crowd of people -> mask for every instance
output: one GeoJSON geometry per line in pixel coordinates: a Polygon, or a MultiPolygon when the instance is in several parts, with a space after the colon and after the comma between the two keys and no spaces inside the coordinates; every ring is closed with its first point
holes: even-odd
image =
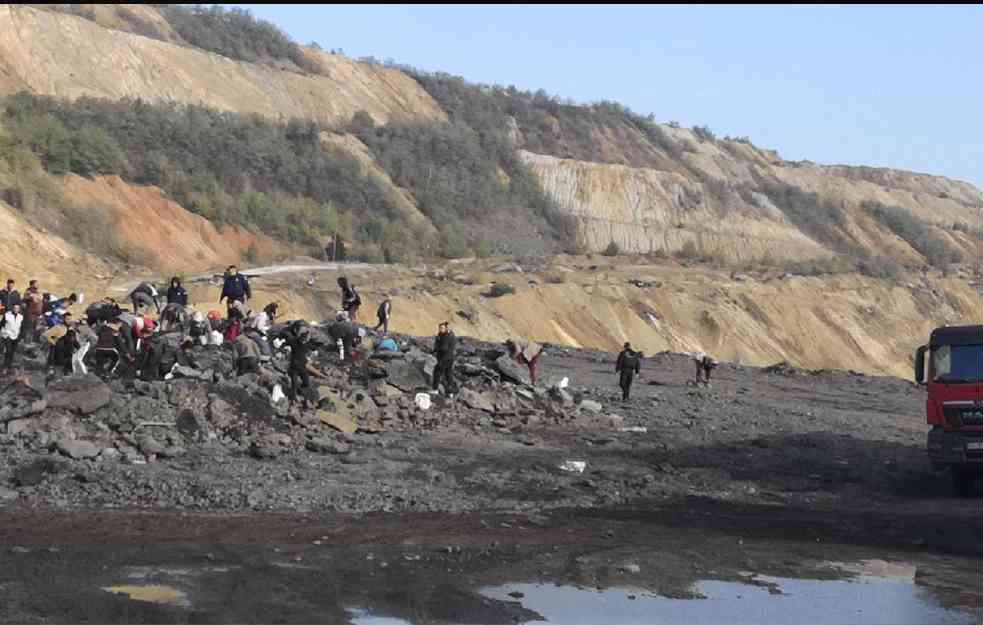
{"type": "MultiPolygon", "coordinates": [[[[225,317],[217,309],[205,314],[190,306],[188,293],[177,276],[171,279],[162,303],[157,288],[150,282],[141,282],[129,295],[132,311],[125,310],[111,297],[89,304],[82,319],[76,319],[69,308],[83,302],[83,295],[74,293],[59,299],[41,291],[37,281],[32,279],[22,296],[11,278],[0,292],[0,346],[3,374],[10,374],[20,345],[34,343],[45,349],[49,375],[87,373],[90,366],[102,377],[136,375],[146,380],[162,379],[177,365],[195,367],[191,346],[230,344],[234,353],[237,376],[257,372],[280,349],[289,349],[290,400],[304,399],[303,389],[311,387],[309,355],[319,347],[337,348],[341,363],[356,361],[364,338],[371,333],[376,337],[372,349],[380,351],[399,351],[398,344],[389,335],[393,301],[386,296],[376,310],[376,325],[370,329],[358,324],[361,296],[345,276],[336,281],[341,292],[341,309],[324,329],[334,344],[326,347],[312,341],[311,329],[303,320],[275,326],[280,307],[273,301],[255,312],[248,307],[253,295],[249,279],[234,266],[226,268],[218,304],[226,303],[225,317]]],[[[459,390],[454,374],[457,339],[448,321],[439,324],[432,351],[437,361],[432,378],[433,391],[453,398],[459,390]]],[[[540,343],[512,337],[504,345],[510,357],[528,368],[531,383],[537,383],[539,359],[544,350],[540,343]]],[[[615,364],[624,401],[629,401],[632,382],[639,371],[643,354],[626,343],[615,364]]],[[[709,385],[711,371],[718,365],[709,355],[694,354],[697,370],[696,384],[709,385]]]]}

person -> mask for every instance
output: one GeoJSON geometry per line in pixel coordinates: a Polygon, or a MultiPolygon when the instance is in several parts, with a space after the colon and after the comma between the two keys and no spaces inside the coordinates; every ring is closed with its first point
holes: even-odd
{"type": "Polygon", "coordinates": [[[543,351],[543,347],[537,343],[519,338],[513,338],[506,341],[506,346],[508,349],[511,357],[521,364],[525,364],[528,368],[531,382],[535,385],[537,380],[538,362],[539,358],[543,351]]]}
{"type": "Polygon", "coordinates": [[[257,344],[261,353],[261,361],[267,361],[271,359],[272,355],[272,350],[268,338],[268,334],[273,322],[276,318],[278,310],[278,304],[274,303],[270,303],[265,306],[261,312],[251,317],[248,327],[251,337],[257,344]]]}
{"type": "Polygon", "coordinates": [[[221,304],[223,300],[228,300],[228,312],[227,317],[231,318],[234,302],[240,302],[244,303],[252,298],[251,289],[248,280],[245,276],[239,273],[235,265],[230,265],[227,270],[224,278],[223,287],[219,302],[221,304]]]}
{"type": "Polygon", "coordinates": [[[180,278],[175,276],[171,278],[170,284],[166,296],[168,305],[174,303],[179,304],[183,307],[188,307],[188,295],[186,290],[182,285],[180,278]]]}
{"type": "Polygon", "coordinates": [[[391,316],[391,307],[392,305],[390,297],[386,297],[379,307],[377,311],[378,324],[375,327],[373,331],[378,332],[379,328],[382,327],[384,335],[388,335],[388,327],[391,316]]]}
{"type": "Polygon", "coordinates": [[[59,368],[63,375],[71,375],[73,368],[73,357],[80,347],[76,331],[71,329],[58,339],[49,351],[47,365],[53,371],[59,368]]]}
{"type": "Polygon", "coordinates": [[[629,401],[630,390],[635,375],[640,373],[640,361],[643,353],[634,351],[629,342],[626,342],[621,353],[619,355],[616,364],[615,371],[620,373],[620,377],[619,384],[622,390],[622,398],[623,402],[629,401]]]}
{"type": "Polygon", "coordinates": [[[102,322],[97,333],[98,338],[94,352],[96,364],[96,371],[103,377],[114,372],[124,357],[127,347],[123,335],[129,330],[129,326],[117,321],[102,322]]]}
{"type": "Polygon", "coordinates": [[[168,373],[176,360],[173,348],[168,342],[166,337],[161,332],[151,332],[142,342],[138,369],[142,380],[149,381],[159,380],[168,373]]]}
{"type": "Polygon", "coordinates": [[[130,294],[130,298],[133,304],[133,313],[136,314],[140,313],[140,307],[148,307],[152,304],[154,305],[158,316],[161,311],[157,289],[150,282],[141,282],[130,294]]]}
{"type": "Polygon", "coordinates": [[[348,320],[346,315],[343,311],[336,318],[335,322],[328,327],[328,334],[336,343],[340,343],[341,347],[340,358],[342,361],[354,359],[354,348],[358,341],[359,337],[358,326],[348,320]]]}
{"type": "Polygon", "coordinates": [[[28,343],[33,343],[36,339],[35,335],[38,319],[42,316],[44,305],[43,296],[39,288],[36,279],[31,279],[23,297],[24,307],[24,322],[21,327],[22,335],[28,343]]]}
{"type": "Polygon", "coordinates": [[[179,302],[174,302],[168,301],[160,315],[161,332],[168,332],[176,328],[180,330],[186,330],[188,323],[187,314],[183,305],[179,302]]]}
{"type": "Polygon", "coordinates": [[[192,315],[187,334],[188,339],[201,345],[206,345],[208,341],[208,336],[211,330],[210,324],[208,320],[202,312],[196,310],[192,315]]]}
{"type": "Polygon", "coordinates": [[[118,317],[122,311],[117,302],[112,298],[106,298],[102,301],[94,302],[86,309],[86,320],[89,326],[94,326],[100,322],[108,322],[118,317]]]}
{"type": "Polygon", "coordinates": [[[21,307],[20,303],[14,303],[11,308],[4,313],[0,330],[0,338],[2,342],[4,354],[4,369],[8,374],[12,366],[14,356],[22,334],[22,329],[24,320],[24,316],[21,312],[21,307]]]}
{"type": "Polygon", "coordinates": [[[241,314],[238,310],[234,309],[230,311],[230,316],[226,325],[223,337],[224,342],[229,343],[234,343],[237,338],[242,334],[242,321],[241,314]]]}
{"type": "Polygon", "coordinates": [[[7,279],[5,288],[0,291],[0,304],[4,311],[10,310],[14,304],[21,304],[22,302],[20,293],[15,288],[15,281],[12,279],[7,279]]]}
{"type": "Polygon", "coordinates": [[[49,302],[49,310],[53,311],[66,310],[71,306],[75,304],[79,301],[79,296],[75,293],[71,293],[68,297],[55,299],[51,299],[49,302]]]}
{"type": "Polygon", "coordinates": [[[288,374],[290,380],[291,402],[297,401],[299,397],[303,398],[305,408],[309,407],[309,401],[303,390],[310,387],[310,376],[307,368],[309,356],[313,348],[309,329],[306,325],[296,327],[296,333],[290,332],[286,333],[286,343],[291,350],[288,374]]]}
{"type": "Polygon", "coordinates": [[[348,278],[343,276],[338,278],[338,284],[342,291],[342,310],[347,312],[351,321],[357,321],[358,311],[362,302],[354,286],[349,283],[348,278]]]}
{"type": "Polygon", "coordinates": [[[434,369],[432,382],[434,391],[438,391],[442,382],[444,386],[444,393],[453,398],[457,391],[457,386],[453,376],[453,371],[456,352],[456,336],[450,328],[449,322],[445,321],[438,325],[438,333],[435,338],[434,353],[438,361],[434,369]]]}
{"type": "Polygon", "coordinates": [[[258,345],[248,334],[241,334],[234,340],[233,344],[235,348],[237,357],[236,363],[237,373],[240,376],[249,373],[255,373],[259,371],[259,363],[261,355],[258,345]]]}
{"type": "Polygon", "coordinates": [[[711,371],[718,366],[717,361],[704,352],[698,352],[693,356],[696,367],[696,385],[702,384],[708,388],[710,385],[711,371]]]}

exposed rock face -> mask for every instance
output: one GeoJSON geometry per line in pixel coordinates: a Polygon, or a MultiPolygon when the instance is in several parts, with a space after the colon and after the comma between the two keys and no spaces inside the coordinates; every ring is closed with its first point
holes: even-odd
{"type": "Polygon", "coordinates": [[[127,97],[203,104],[220,109],[259,114],[276,119],[295,117],[315,119],[328,126],[349,120],[357,110],[365,110],[379,123],[394,119],[443,119],[446,115],[416,82],[399,71],[355,62],[343,56],[309,50],[305,52],[321,67],[321,75],[304,75],[234,60],[210,53],[105,27],[81,17],[42,10],[26,6],[0,5],[0,92],[26,91],[73,99],[86,95],[115,99],[127,97]]]}

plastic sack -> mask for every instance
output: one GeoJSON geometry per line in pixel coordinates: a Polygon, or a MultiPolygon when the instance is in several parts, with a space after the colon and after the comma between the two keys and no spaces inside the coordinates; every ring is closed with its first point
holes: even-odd
{"type": "Polygon", "coordinates": [[[271,403],[275,404],[286,397],[280,384],[276,384],[273,388],[271,395],[271,403]]]}
{"type": "Polygon", "coordinates": [[[425,393],[417,393],[414,400],[417,407],[423,410],[429,410],[431,406],[431,398],[429,394],[425,393]]]}
{"type": "Polygon", "coordinates": [[[221,333],[216,330],[212,330],[209,334],[209,345],[214,345],[218,346],[223,344],[223,337],[221,333]]]}

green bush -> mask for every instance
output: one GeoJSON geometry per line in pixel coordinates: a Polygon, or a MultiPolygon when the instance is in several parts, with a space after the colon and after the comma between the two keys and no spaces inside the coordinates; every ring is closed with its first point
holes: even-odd
{"type": "Polygon", "coordinates": [[[496,283],[491,286],[488,296],[494,298],[500,297],[506,295],[510,295],[516,292],[514,287],[507,284],[496,283]]]}
{"type": "Polygon", "coordinates": [[[615,241],[611,241],[606,247],[604,251],[603,250],[603,255],[612,257],[614,256],[618,256],[621,252],[619,245],[615,241]]]}

